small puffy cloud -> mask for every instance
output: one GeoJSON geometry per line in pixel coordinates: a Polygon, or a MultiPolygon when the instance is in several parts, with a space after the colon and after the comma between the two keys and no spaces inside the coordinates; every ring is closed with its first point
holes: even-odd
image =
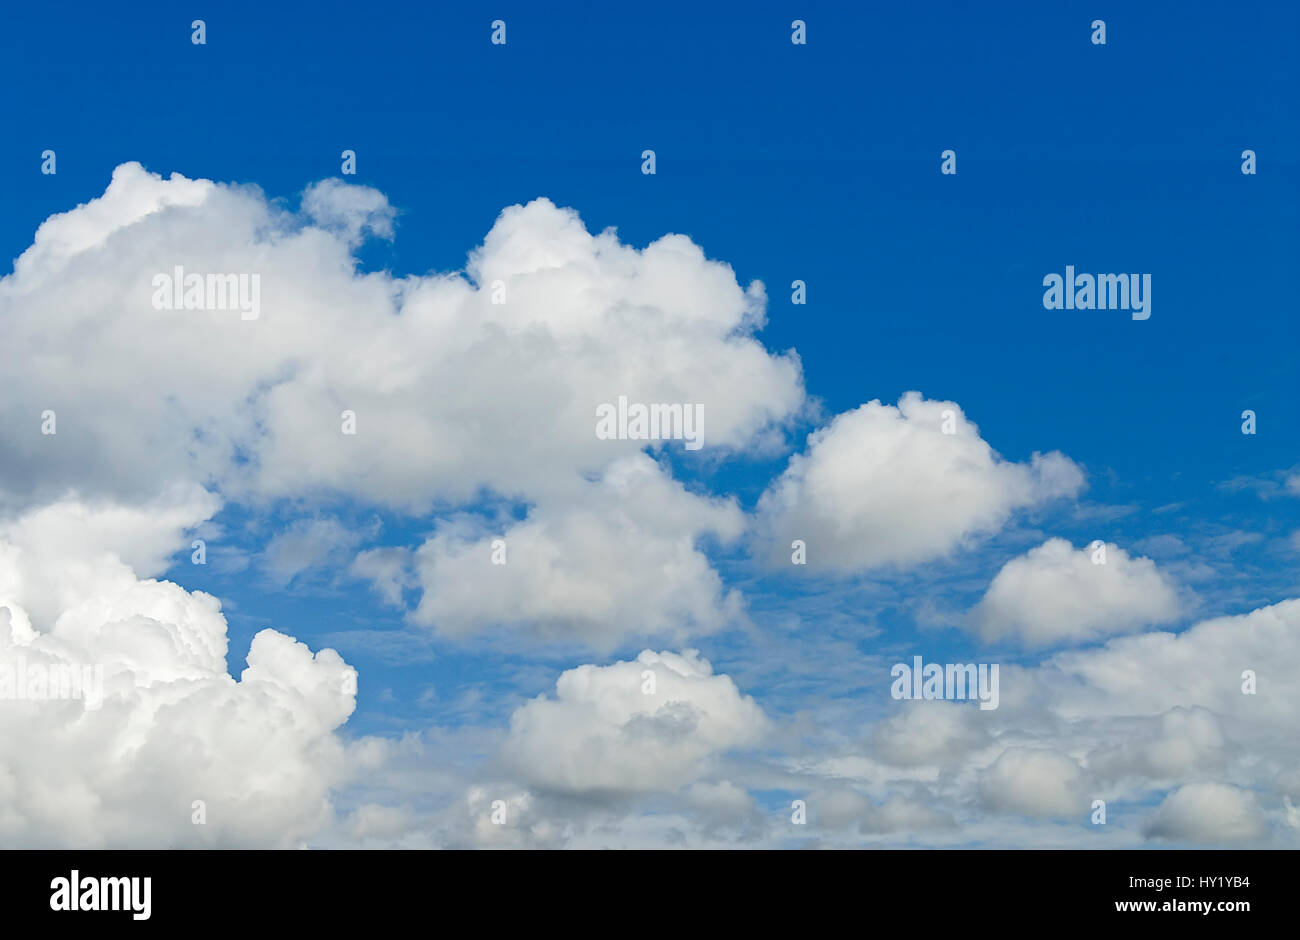
{"type": "Polygon", "coordinates": [[[569,793],[613,793],[673,791],[702,777],[713,759],[729,750],[756,744],[768,730],[768,719],[750,696],[742,696],[729,676],[713,674],[711,665],[694,650],[656,653],[646,650],[634,662],[621,661],[609,666],[584,665],[564,672],[557,681],[555,698],[537,697],[514,711],[501,757],[527,784],[569,793]]]}
{"type": "Polygon", "coordinates": [[[1184,785],[1166,797],[1147,824],[1145,831],[1148,838],[1174,842],[1215,845],[1248,845],[1264,841],[1269,833],[1254,793],[1227,784],[1208,782],[1197,782],[1184,785]]]}
{"type": "Polygon", "coordinates": [[[1166,623],[1177,617],[1181,607],[1175,586],[1150,559],[1131,556],[1114,544],[1105,545],[1104,563],[1095,563],[1094,558],[1102,559],[1101,547],[1075,550],[1065,539],[1055,538],[1006,563],[996,576],[972,616],[979,635],[987,642],[1010,640],[1032,647],[1092,641],[1106,636],[1133,631],[1146,625],[1166,623]]]}
{"type": "Polygon", "coordinates": [[[347,184],[337,179],[328,179],[309,186],[302,196],[302,211],[322,227],[338,229],[350,244],[359,244],[366,233],[389,239],[393,234],[393,223],[396,213],[382,193],[367,187],[347,184]]]}
{"type": "Polygon", "coordinates": [[[525,520],[497,533],[484,532],[484,524],[465,521],[448,523],[418,550],[416,563],[423,594],[412,619],[447,636],[463,637],[492,625],[512,626],[540,636],[575,638],[601,649],[630,636],[669,635],[676,638],[715,631],[742,615],[739,594],[727,591],[696,542],[707,534],[727,542],[741,535],[744,517],[733,501],[716,500],[692,494],[647,456],[639,455],[616,462],[600,480],[577,488],[570,496],[538,506],[525,520]]]}
{"type": "Polygon", "coordinates": [[[792,457],[787,469],[760,500],[760,529],[777,554],[787,554],[792,539],[804,539],[817,565],[840,571],[913,564],[946,555],[972,538],[998,530],[1015,510],[1078,493],[1084,482],[1082,471],[1061,453],[1037,454],[1026,464],[1005,461],[996,454],[954,402],[926,400],[918,392],[908,392],[895,407],[874,401],[836,417],[830,425],[809,435],[806,453],[792,457]]]}
{"type": "Polygon", "coordinates": [[[1085,814],[1089,806],[1085,790],[1085,775],[1077,761],[1065,754],[1047,749],[1012,747],[1002,752],[992,765],[984,771],[979,783],[983,804],[991,810],[1040,817],[1066,817],[1085,814]]]}
{"type": "Polygon", "coordinates": [[[906,703],[874,729],[871,741],[871,754],[890,764],[906,767],[933,765],[947,765],[960,762],[972,751],[984,746],[991,738],[983,726],[980,710],[952,702],[922,700],[906,703]]]}

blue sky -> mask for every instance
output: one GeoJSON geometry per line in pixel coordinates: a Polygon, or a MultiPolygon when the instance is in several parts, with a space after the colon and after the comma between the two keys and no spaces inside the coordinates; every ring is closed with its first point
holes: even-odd
{"type": "MultiPolygon", "coordinates": [[[[356,711],[340,732],[346,738],[503,727],[525,700],[550,691],[563,669],[633,658],[643,649],[695,647],[784,729],[753,760],[799,760],[854,745],[889,709],[888,664],[920,652],[929,660],[1036,665],[1054,651],[978,639],[960,626],[1004,564],[1054,536],[1080,548],[1099,538],[1154,561],[1189,595],[1168,631],[1298,597],[1300,503],[1286,486],[1300,459],[1295,270],[1298,201],[1295,39],[1300,13],[1292,4],[1001,4],[945,3],[884,9],[807,2],[611,8],[592,4],[316,5],[290,10],[259,4],[76,10],[25,4],[7,12],[0,72],[7,94],[0,248],[16,259],[45,219],[102,195],[116,166],[135,160],[153,173],[252,185],[293,211],[307,185],[339,175],[340,151],[356,150],[356,183],[381,191],[396,210],[394,235],[359,247],[359,270],[403,276],[460,270],[503,208],[544,196],[636,249],[677,232],[767,291],[767,324],[756,336],[772,355],[796,349],[812,407],[782,425],[783,448],[701,460],[672,447],[655,453],[697,492],[734,496],[748,513],[813,430],[873,399],[892,406],[908,390],[959,404],[989,445],[1011,463],[1059,449],[1087,475],[1077,499],[1030,507],[997,529],[923,564],[841,573],[766,568],[742,545],[699,542],[725,587],[743,593],[750,622],[678,643],[637,636],[594,651],[581,642],[539,643],[489,631],[456,641],[409,622],[420,591],[408,587],[399,610],[347,572],[347,551],[281,582],[265,568],[267,544],[301,520],[330,518],[359,536],[350,549],[417,546],[453,512],[490,513],[493,500],[412,515],[347,494],[223,506],[207,567],[191,566],[185,541],[164,577],[220,598],[230,627],[229,670],[238,676],[254,633],[270,625],[316,648],[331,646],[361,672],[356,711]],[[1044,310],[1042,278],[1069,265],[1086,272],[1150,272],[1153,316],[1137,322],[1121,311],[1044,310]],[[207,45],[189,43],[190,18],[206,19],[207,45]],[[494,18],[509,24],[505,47],[487,41],[494,18]],[[790,44],[790,21],[807,21],[808,45],[790,44]],[[941,150],[956,150],[958,174],[939,174],[941,150]],[[57,175],[37,172],[44,149],[57,151],[57,175]],[[1107,44],[1090,43],[1090,22],[1106,20],[1107,44]],[[807,282],[807,305],[790,303],[792,280],[807,282]],[[644,148],[656,150],[657,174],[639,172],[644,148]],[[1242,150],[1257,152],[1258,174],[1241,173],[1242,150]],[[1243,410],[1257,413],[1258,434],[1241,434],[1243,410]]],[[[798,791],[759,772],[749,788],[765,811],[779,812],[798,791]]],[[[470,735],[448,747],[450,763],[490,743],[470,735]]],[[[1158,804],[1167,786],[1128,796],[1134,808],[1158,804]]]]}

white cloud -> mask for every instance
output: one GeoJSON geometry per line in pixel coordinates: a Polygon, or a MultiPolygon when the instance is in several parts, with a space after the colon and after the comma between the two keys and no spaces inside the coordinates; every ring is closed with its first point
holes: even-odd
{"type": "Polygon", "coordinates": [[[1085,790],[1085,776],[1077,761],[1060,752],[1035,748],[1012,747],[1003,751],[982,776],[980,784],[984,805],[993,810],[1043,817],[1084,816],[1089,808],[1085,790]]]}
{"type": "Polygon", "coordinates": [[[768,721],[752,697],[742,696],[729,676],[713,674],[711,665],[692,649],[679,653],[643,651],[634,662],[621,661],[609,666],[584,665],[564,672],[556,683],[556,698],[537,697],[519,708],[511,717],[509,734],[502,748],[502,759],[528,784],[556,791],[576,793],[671,791],[699,779],[717,756],[731,749],[756,744],[768,730],[768,721]],[[646,692],[646,672],[653,673],[655,687],[652,695],[646,692]]]}
{"type": "Polygon", "coordinates": [[[47,221],[0,287],[0,311],[9,345],[29,352],[10,363],[0,414],[0,445],[8,454],[5,487],[10,503],[54,498],[73,486],[86,494],[148,499],[176,481],[205,484],[229,500],[343,494],[404,509],[475,500],[486,489],[529,501],[569,486],[642,449],[643,442],[596,439],[596,406],[626,394],[631,401],[697,403],[705,409],[705,452],[749,448],[804,406],[798,359],[769,355],[751,333],[763,322],[763,286],[740,287],[729,266],[710,260],[685,236],[669,235],[640,250],[621,244],[613,231],[590,235],[576,214],[542,199],[504,210],[461,274],[396,279],[386,273],[358,274],[353,249],[363,230],[389,234],[393,213],[381,193],[334,181],[307,190],[302,214],[286,212],[253,188],[153,176],[134,163],[117,168],[105,196],[47,221]],[[261,277],[261,316],[245,322],[237,311],[154,310],[152,278],[180,264],[190,273],[244,273],[261,277]],[[56,411],[58,434],[41,435],[39,415],[56,411]],[[356,412],[357,435],[341,434],[341,411],[356,412]],[[505,304],[491,302],[496,280],[505,283],[505,304]]]}
{"type": "Polygon", "coordinates": [[[687,787],[684,793],[685,801],[697,815],[706,819],[712,824],[735,825],[753,821],[758,813],[755,801],[747,791],[728,780],[715,782],[697,782],[687,787]]]}
{"type": "Polygon", "coordinates": [[[1300,599],[1291,599],[1241,615],[1210,618],[1178,634],[1155,632],[1111,639],[1103,647],[1058,653],[1037,670],[1039,682],[1053,694],[1055,709],[1066,718],[1154,715],[1176,707],[1200,706],[1241,725],[1234,736],[1249,730],[1275,739],[1300,724],[1300,686],[1293,677],[1300,674],[1300,599]],[[1256,673],[1256,694],[1243,694],[1243,671],[1256,673]]]}
{"type": "Polygon", "coordinates": [[[760,503],[761,527],[775,555],[788,559],[790,541],[802,538],[808,546],[808,564],[835,570],[867,569],[891,564],[906,565],[944,556],[976,536],[998,530],[1014,510],[1078,492],[1084,483],[1081,470],[1061,453],[1035,454],[1028,465],[1005,461],[996,454],[954,402],[926,400],[917,392],[908,392],[895,407],[873,401],[835,418],[830,425],[811,434],[805,454],[794,456],[782,477],[765,493],[760,503]],[[953,433],[943,433],[948,420],[953,433]]]}
{"type": "MultiPolygon", "coordinates": [[[[411,587],[424,591],[414,618],[445,636],[468,638],[495,624],[603,647],[655,632],[682,641],[744,617],[739,600],[711,568],[703,549],[738,538],[745,519],[735,503],[683,488],[635,442],[596,439],[595,406],[615,399],[703,404],[706,452],[761,449],[805,404],[798,358],[770,355],[754,337],[765,315],[762,284],[743,285],[684,236],[670,235],[638,251],[544,200],[505,209],[460,273],[404,278],[358,272],[355,250],[365,235],[393,236],[396,213],[380,192],[331,180],[307,189],[300,213],[287,212],[253,188],[153,176],[128,163],[100,199],[49,220],[0,286],[0,317],[16,356],[1,403],[0,662],[91,663],[105,667],[105,705],[87,712],[76,702],[0,701],[0,841],[8,845],[291,845],[329,830],[345,842],[456,845],[661,844],[751,836],[765,825],[751,792],[808,780],[732,753],[771,740],[763,709],[692,650],[566,671],[552,696],[520,705],[505,729],[479,727],[452,767],[443,747],[430,746],[416,767],[392,763],[406,742],[345,744],[336,732],[354,708],[353,671],[330,649],[317,653],[275,630],[258,633],[238,682],[227,673],[227,625],[216,598],[153,579],[224,499],[254,508],[337,495],[414,511],[497,507],[497,520],[457,513],[418,548],[360,548],[359,536],[332,519],[302,522],[273,538],[261,560],[282,584],[316,564],[344,561],[394,606],[411,587]],[[150,278],[179,264],[189,271],[258,273],[263,314],[153,310],[150,278]],[[338,821],[331,797],[356,769],[370,773],[375,790],[338,821]],[[512,780],[485,783],[482,754],[496,754],[512,780]],[[340,435],[339,411],[356,410],[359,435],[340,435]],[[491,538],[506,537],[508,565],[491,565],[491,538]],[[58,435],[40,434],[42,410],[58,411],[58,435]],[[207,826],[191,824],[192,800],[207,802],[207,826]],[[670,805],[670,814],[642,815],[647,799],[670,805]],[[495,800],[505,801],[508,824],[490,822],[495,800]],[[436,788],[439,810],[411,805],[436,788]],[[642,693],[644,670],[655,672],[657,692],[642,693]],[[501,507],[526,504],[518,522],[501,507]]],[[[1293,795],[1300,656],[1300,600],[1184,630],[1128,637],[1003,674],[1003,706],[992,715],[943,703],[914,703],[875,728],[873,759],[812,753],[802,768],[863,767],[862,790],[838,790],[813,809],[863,835],[947,830],[955,806],[1070,820],[1085,818],[1094,778],[1126,796],[1212,774],[1169,795],[1147,828],[1154,839],[1237,843],[1263,838],[1262,812],[1247,783],[1293,795]],[[1258,695],[1241,694],[1241,670],[1258,671],[1258,695]]],[[[1006,524],[1014,512],[1079,492],[1083,473],[1060,453],[1003,461],[954,404],[907,394],[894,407],[871,401],[819,430],[762,499],[757,528],[785,560],[792,538],[806,539],[812,564],[848,571],[937,559],[1006,524]]],[[[1150,563],[1111,549],[1106,572],[1074,570],[1079,553],[1055,539],[1002,569],[980,607],[986,629],[1030,643],[1092,640],[1165,617],[1172,588],[1150,563]]]]}
{"type": "Polygon", "coordinates": [[[707,534],[729,542],[740,535],[745,521],[734,501],[712,500],[689,493],[647,456],[634,456],[615,463],[597,483],[580,485],[571,496],[543,503],[524,521],[497,532],[484,532],[485,524],[462,519],[446,524],[417,551],[417,567],[424,594],[412,619],[448,636],[463,636],[493,624],[513,625],[542,637],[573,636],[601,649],[629,636],[668,635],[675,639],[716,630],[742,615],[739,594],[726,591],[696,542],[707,534]],[[503,539],[505,564],[492,563],[494,539],[503,539]]]}
{"type": "Polygon", "coordinates": [[[187,512],[175,507],[152,518],[121,509],[66,501],[0,526],[0,667],[16,677],[32,666],[102,669],[102,700],[91,677],[78,698],[54,699],[9,692],[0,701],[0,841],[9,846],[47,847],[288,846],[316,831],[330,816],[329,790],[346,778],[345,745],[333,732],[354,709],[355,673],[330,649],[315,654],[283,633],[263,629],[254,639],[240,681],[226,673],[227,629],[216,598],[166,582],[142,580],[105,545],[129,518],[127,543],[149,558],[177,531],[200,523],[212,502],[198,498],[187,512]],[[192,823],[194,800],[206,803],[206,825],[192,823]]]}
{"type": "MultiPolygon", "coordinates": [[[[0,505],[18,511],[76,492],[140,506],[171,487],[205,487],[225,500],[259,508],[278,498],[304,503],[339,496],[416,512],[474,507],[495,498],[532,507],[528,520],[511,529],[513,564],[501,574],[514,579],[498,597],[474,598],[450,574],[480,583],[498,572],[476,570],[477,549],[458,530],[441,530],[420,555],[425,594],[415,618],[449,634],[467,634],[490,622],[537,619],[537,633],[602,643],[626,634],[708,632],[739,615],[739,597],[726,592],[696,543],[705,534],[734,539],[742,519],[736,507],[686,493],[666,479],[633,488],[662,514],[650,519],[639,507],[602,519],[585,502],[609,504],[646,442],[597,439],[596,408],[625,394],[632,402],[698,404],[705,414],[705,455],[769,447],[773,433],[805,407],[798,357],[770,355],[752,334],[764,324],[764,286],[741,287],[728,265],[711,260],[686,236],[668,235],[639,250],[621,243],[612,229],[593,236],[575,213],[542,199],[505,209],[459,273],[400,278],[358,271],[355,250],[365,234],[393,236],[395,212],[380,192],[332,179],[306,189],[300,213],[288,212],[257,189],[152,175],[137,164],[124,164],[103,196],[46,222],[0,287],[0,311],[9,344],[32,353],[14,360],[0,404],[0,446],[8,457],[0,505]],[[261,316],[244,321],[237,310],[155,310],[152,278],[180,266],[190,273],[257,275],[261,316]],[[57,434],[42,435],[40,415],[48,409],[57,415],[57,434]],[[343,434],[342,412],[355,412],[356,435],[343,434]]],[[[263,559],[276,584],[359,546],[351,535],[324,521],[276,536],[263,559]]],[[[366,555],[354,570],[396,604],[410,579],[392,556],[366,555]]]]}
{"type": "Polygon", "coordinates": [[[328,179],[309,186],[302,195],[302,211],[320,226],[340,231],[350,245],[359,244],[367,232],[382,238],[390,238],[394,235],[393,224],[396,213],[382,193],[367,187],[348,184],[338,179],[328,179]]]}
{"type": "Polygon", "coordinates": [[[1171,793],[1161,804],[1147,825],[1146,832],[1149,838],[1186,843],[1216,845],[1233,845],[1259,843],[1267,837],[1268,831],[1254,794],[1234,786],[1210,782],[1188,783],[1171,793]]]}
{"type": "Polygon", "coordinates": [[[566,835],[563,828],[537,811],[535,798],[528,792],[509,787],[476,785],[470,788],[466,796],[466,817],[464,821],[457,820],[452,845],[464,844],[473,847],[500,848],[554,848],[563,843],[566,835]]]}
{"type": "Polygon", "coordinates": [[[837,786],[828,789],[815,791],[807,799],[808,823],[817,830],[840,830],[852,826],[857,833],[875,835],[953,828],[955,822],[950,815],[915,800],[894,795],[878,805],[861,792],[845,786],[837,786]]]}
{"type": "Polygon", "coordinates": [[[1088,756],[1088,767],[1098,776],[1104,778],[1121,778],[1130,775],[1153,780],[1175,780],[1222,768],[1227,760],[1228,744],[1218,717],[1204,708],[1184,708],[1178,707],[1152,718],[1137,718],[1115,722],[1112,735],[1088,756]]]}
{"type": "Polygon", "coordinates": [[[922,700],[904,704],[896,713],[875,727],[871,745],[872,753],[889,763],[900,766],[943,765],[961,762],[971,752],[987,743],[988,736],[980,710],[951,702],[922,700]]]}
{"type": "Polygon", "coordinates": [[[1167,623],[1178,616],[1181,607],[1174,584],[1148,558],[1133,558],[1113,543],[1105,545],[1104,563],[1094,563],[1092,547],[1076,550],[1064,539],[1052,538],[1002,567],[974,612],[975,627],[986,642],[1010,640],[1032,647],[1092,641],[1113,634],[1130,632],[1145,625],[1167,623]]]}

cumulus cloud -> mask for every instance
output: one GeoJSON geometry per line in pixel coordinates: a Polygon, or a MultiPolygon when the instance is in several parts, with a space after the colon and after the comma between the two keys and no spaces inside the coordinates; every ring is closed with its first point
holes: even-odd
{"type": "Polygon", "coordinates": [[[973,751],[986,744],[990,738],[985,726],[985,716],[977,709],[946,701],[921,701],[908,703],[874,729],[870,747],[871,752],[882,760],[900,766],[946,765],[961,762],[973,751]]]}
{"type": "Polygon", "coordinates": [[[1250,732],[1276,740],[1300,723],[1300,687],[1292,678],[1300,672],[1300,600],[1288,600],[1243,614],[1208,619],[1178,634],[1153,632],[1111,639],[1103,647],[1058,653],[1038,669],[1038,679],[1055,699],[1054,709],[1067,718],[1155,715],[1176,707],[1204,707],[1224,719],[1240,724],[1233,737],[1250,732]],[[1247,669],[1256,675],[1254,694],[1243,694],[1247,669]]]}
{"type": "Polygon", "coordinates": [[[752,698],[741,694],[729,676],[714,674],[710,663],[693,650],[677,653],[645,651],[634,662],[621,661],[608,666],[584,665],[564,672],[557,681],[555,698],[541,696],[524,704],[511,717],[509,734],[501,749],[504,762],[528,784],[568,793],[624,793],[672,791],[701,778],[715,758],[729,750],[758,744],[770,723],[752,698]]]}
{"type": "Polygon", "coordinates": [[[801,538],[808,546],[808,564],[843,571],[912,564],[944,556],[978,535],[994,532],[1005,523],[1013,511],[1077,493],[1083,485],[1083,472],[1061,453],[1035,454],[1027,465],[1000,459],[955,402],[928,400],[910,391],[894,407],[875,400],[836,417],[830,425],[809,435],[807,451],[792,458],[786,471],[761,498],[759,526],[777,555],[788,555],[790,541],[801,538]]]}
{"type": "Polygon", "coordinates": [[[1100,547],[1075,550],[1065,539],[1054,538],[1003,565],[974,612],[973,622],[982,639],[991,642],[1008,639],[1032,647],[1092,641],[1113,634],[1129,632],[1147,625],[1166,623],[1177,617],[1181,607],[1175,586],[1148,558],[1132,557],[1113,543],[1100,547]]]}
{"type": "MultiPolygon", "coordinates": [[[[308,188],[295,212],[252,188],[153,175],[127,163],[99,199],[47,220],[0,286],[0,312],[14,356],[0,407],[0,666],[103,666],[102,707],[70,701],[0,699],[0,842],[21,846],[293,845],[328,830],[344,843],[422,845],[682,844],[689,839],[750,838],[765,826],[753,792],[809,780],[765,767],[752,782],[741,754],[773,738],[764,710],[693,650],[564,671],[554,693],[518,706],[506,728],[478,728],[453,763],[440,745],[401,765],[407,741],[345,743],[338,732],[354,708],[355,673],[338,656],[269,629],[256,635],[238,681],[227,672],[227,622],[215,597],[155,579],[224,501],[259,513],[282,499],[303,508],[333,497],[440,516],[410,547],[375,546],[331,517],[305,518],[271,538],[259,560],[273,583],[287,586],[317,565],[345,566],[394,607],[419,591],[412,619],[443,637],[467,639],[495,626],[607,648],[652,633],[684,641],[744,619],[742,603],[709,565],[707,550],[736,541],[747,521],[736,504],[674,481],[663,448],[595,437],[596,407],[618,399],[702,405],[705,453],[763,452],[805,405],[798,357],[770,354],[758,340],[766,296],[679,234],[636,249],[543,199],[504,210],[459,271],[400,278],[360,270],[355,250],[367,236],[395,237],[398,214],[380,192],[332,180],[308,188]],[[154,310],[151,278],[180,264],[187,272],[259,275],[261,316],[243,321],[237,311],[154,310]],[[333,812],[336,789],[361,769],[372,786],[341,821],[333,812]],[[40,434],[42,411],[57,412],[58,434],[40,434]],[[342,411],[355,411],[357,435],[342,434],[342,411]],[[506,565],[490,563],[496,537],[505,540],[506,565]],[[204,801],[207,825],[192,825],[193,800],[204,801]],[[418,805],[435,787],[439,809],[418,805]]],[[[943,832],[955,806],[1070,820],[1087,813],[1091,779],[1143,797],[1187,779],[1259,780],[1269,799],[1295,796],[1293,730],[1300,721],[1300,600],[1170,633],[1141,634],[1054,656],[1038,668],[1005,669],[1003,706],[994,714],[944,703],[909,703],[874,729],[859,786],[812,789],[811,817],[859,834],[943,832]],[[1244,669],[1258,672],[1258,694],[1242,695],[1244,669]]],[[[907,393],[893,407],[874,400],[820,428],[758,503],[756,533],[785,560],[793,538],[807,541],[811,565],[847,572],[938,559],[1005,525],[1014,514],[1081,491],[1083,472],[1059,452],[1005,461],[954,404],[907,393]]],[[[1111,548],[1105,570],[1078,569],[1079,552],[1055,539],[1004,566],[978,608],[980,631],[1032,645],[1098,640],[1173,616],[1172,586],[1151,563],[1111,548]]],[[[1146,827],[1150,838],[1244,845],[1266,837],[1259,797],[1238,785],[1192,782],[1169,794],[1146,827]]],[[[804,768],[852,768],[855,757],[812,755],[804,768]]]]}
{"type": "Polygon", "coordinates": [[[368,234],[390,239],[394,233],[393,224],[396,213],[382,193],[368,187],[351,185],[338,179],[328,179],[309,186],[302,195],[302,212],[324,228],[331,228],[340,231],[350,245],[358,245],[368,234]]]}
{"type": "Polygon", "coordinates": [[[143,580],[104,544],[130,519],[128,544],[149,559],[176,531],[201,523],[212,504],[198,498],[187,513],[178,507],[151,519],[117,508],[66,501],[0,525],[0,746],[0,840],[11,846],[289,846],[317,831],[331,817],[330,790],[346,778],[345,744],[334,733],[354,709],[355,673],[332,649],[313,654],[305,645],[271,629],[256,634],[238,682],[226,672],[227,626],[216,598],[163,581],[143,580]],[[58,698],[31,681],[35,675],[54,675],[72,669],[82,676],[81,686],[68,682],[58,698]],[[192,822],[198,812],[205,814],[205,825],[192,822]]]}
{"type": "Polygon", "coordinates": [[[563,828],[537,810],[536,800],[531,793],[515,788],[493,788],[475,785],[466,794],[467,814],[463,824],[455,826],[452,844],[489,848],[554,848],[562,844],[566,836],[563,828]]]}
{"type": "Polygon", "coordinates": [[[513,625],[541,636],[569,636],[602,648],[628,636],[663,634],[679,639],[716,630],[742,614],[739,593],[726,591],[696,542],[707,534],[729,542],[741,534],[745,521],[734,501],[713,500],[690,493],[643,454],[618,461],[598,481],[578,487],[571,497],[544,503],[521,522],[494,533],[484,531],[485,523],[453,519],[419,549],[416,562],[423,595],[412,619],[449,636],[463,636],[489,625],[513,625]],[[499,563],[490,564],[496,539],[499,563]]]}
{"type": "Polygon", "coordinates": [[[9,345],[29,352],[10,363],[0,414],[0,444],[10,456],[4,484],[8,499],[52,498],[75,486],[88,496],[149,497],[176,482],[201,483],[240,500],[338,493],[406,509],[474,499],[486,490],[532,501],[643,449],[645,441],[599,440],[594,433],[597,407],[625,395],[633,402],[699,403],[706,415],[704,448],[718,452],[748,448],[803,407],[802,372],[795,356],[771,356],[752,335],[763,322],[764,293],[759,283],[743,289],[728,266],[710,259],[685,236],[667,235],[641,250],[622,244],[612,230],[592,236],[576,214],[542,199],[504,210],[461,273],[396,278],[387,273],[359,273],[353,250],[362,232],[390,233],[393,211],[380,192],[335,181],[308,189],[300,214],[283,210],[254,188],[155,176],[134,163],[117,168],[105,195],[43,224],[11,275],[0,280],[0,311],[9,345]],[[261,316],[245,321],[237,310],[154,310],[152,278],[179,265],[190,273],[259,275],[261,316]],[[41,435],[39,416],[47,409],[57,412],[58,434],[41,435]],[[356,435],[341,434],[344,410],[356,415],[356,435]],[[493,303],[495,282],[502,284],[504,303],[493,303]]]}
{"type": "Polygon", "coordinates": [[[1077,761],[1063,753],[1039,748],[1011,747],[1003,751],[981,777],[980,787],[984,805],[993,810],[1042,817],[1082,816],[1087,811],[1089,804],[1086,798],[1084,773],[1077,761]]]}
{"type": "Polygon", "coordinates": [[[1251,792],[1230,785],[1210,782],[1197,782],[1182,786],[1164,799],[1144,829],[1148,838],[1176,842],[1213,845],[1236,845],[1258,843],[1267,838],[1268,830],[1255,797],[1251,792]]]}
{"type": "Polygon", "coordinates": [[[736,825],[755,822],[758,816],[757,806],[752,796],[744,789],[728,780],[715,782],[698,782],[690,785],[684,792],[685,803],[697,814],[705,818],[712,825],[736,825]]]}
{"type": "Polygon", "coordinates": [[[953,828],[956,824],[951,815],[918,801],[895,795],[879,804],[875,803],[864,794],[848,787],[839,786],[814,792],[807,801],[809,823],[819,828],[830,830],[853,828],[860,834],[882,835],[900,832],[921,832],[953,828]]]}
{"type": "Polygon", "coordinates": [[[182,541],[182,534],[196,527],[218,510],[220,500],[198,487],[177,486],[137,506],[123,505],[101,499],[92,501],[69,496],[17,515],[0,518],[0,559],[8,563],[0,571],[0,596],[10,600],[13,625],[25,637],[32,635],[30,618],[46,626],[82,599],[85,587],[98,581],[108,571],[131,570],[147,577],[163,572],[182,541]]]}
{"type": "Polygon", "coordinates": [[[1187,708],[1178,707],[1152,718],[1136,718],[1114,723],[1111,737],[1091,753],[1088,759],[1089,768],[1101,779],[1116,779],[1132,776],[1154,780],[1174,780],[1220,769],[1224,766],[1229,748],[1219,718],[1213,713],[1201,707],[1187,708]]]}

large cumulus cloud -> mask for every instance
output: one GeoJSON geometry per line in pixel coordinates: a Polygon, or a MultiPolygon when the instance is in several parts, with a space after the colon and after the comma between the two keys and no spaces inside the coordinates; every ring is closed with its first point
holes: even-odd
{"type": "Polygon", "coordinates": [[[125,163],[100,198],[46,221],[0,286],[0,311],[9,344],[27,353],[9,364],[8,393],[0,404],[0,444],[10,455],[3,486],[11,499],[77,487],[122,496],[148,496],[179,480],[215,485],[225,496],[294,497],[332,491],[403,508],[474,498],[486,489],[530,501],[641,449],[645,442],[596,439],[596,406],[618,400],[702,404],[708,449],[743,449],[798,411],[804,401],[799,363],[793,356],[771,356],[751,335],[764,321],[762,284],[741,288],[732,272],[682,235],[668,235],[641,250],[622,244],[613,231],[590,234],[575,213],[541,199],[505,210],[461,273],[407,277],[358,273],[354,250],[360,233],[391,234],[393,213],[381,193],[335,182],[309,189],[300,213],[288,212],[255,189],[155,175],[125,163]],[[152,278],[180,266],[190,273],[259,275],[261,316],[245,321],[237,310],[154,310],[152,278]],[[41,413],[57,413],[58,435],[40,435],[41,413]],[[356,412],[356,436],[341,434],[342,411],[356,412]]]}
{"type": "Polygon", "coordinates": [[[346,778],[345,744],[335,733],[355,708],[356,673],[331,649],[317,652],[273,629],[255,636],[239,681],[227,674],[227,626],[216,598],[164,581],[140,578],[115,550],[125,520],[132,520],[125,542],[147,560],[180,529],[205,519],[213,504],[198,493],[161,507],[153,518],[120,507],[65,500],[0,524],[0,668],[12,676],[52,675],[60,668],[92,671],[76,696],[55,697],[13,684],[0,702],[0,839],[6,846],[290,846],[314,833],[331,818],[330,790],[346,778]]]}

